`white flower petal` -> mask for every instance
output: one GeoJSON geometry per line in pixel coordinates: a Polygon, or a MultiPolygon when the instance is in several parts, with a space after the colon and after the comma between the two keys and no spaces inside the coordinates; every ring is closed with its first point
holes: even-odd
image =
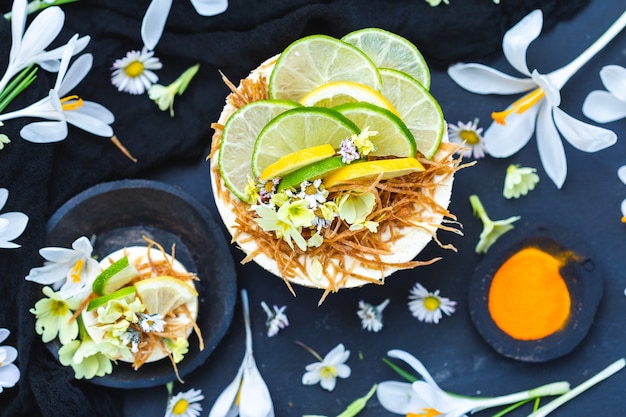
{"type": "Polygon", "coordinates": [[[344,379],[350,377],[351,373],[351,368],[347,365],[342,363],[335,366],[336,374],[337,372],[337,377],[344,378],[344,379]]]}
{"type": "Polygon", "coordinates": [[[337,364],[345,362],[350,356],[350,351],[345,350],[344,344],[340,343],[329,352],[325,357],[323,362],[331,364],[337,364]]]}
{"type": "Polygon", "coordinates": [[[328,391],[333,391],[336,385],[336,378],[334,377],[327,377],[321,379],[320,384],[321,388],[322,388],[328,391]]]}
{"type": "Polygon", "coordinates": [[[10,335],[10,331],[8,329],[4,328],[0,328],[0,343],[4,342],[8,337],[10,335]]]}
{"type": "Polygon", "coordinates": [[[18,350],[11,346],[0,346],[0,352],[1,350],[4,354],[4,359],[1,364],[9,364],[13,362],[14,362],[18,355],[18,350]]]}
{"type": "Polygon", "coordinates": [[[4,188],[0,188],[0,209],[2,209],[6,203],[8,199],[9,193],[8,189],[4,188]]]}
{"type": "MultiPolygon", "coordinates": [[[[95,135],[109,138],[113,136],[113,129],[101,118],[92,116],[95,112],[97,115],[97,109],[102,108],[106,110],[107,109],[97,103],[89,102],[83,102],[83,107],[73,111],[65,111],[67,122],[83,130],[95,135]],[[86,108],[88,105],[90,108],[86,108]]],[[[109,112],[107,113],[103,112],[102,114],[107,116],[106,119],[111,120],[108,116],[109,112]]]]}
{"type": "Polygon", "coordinates": [[[93,56],[90,54],[83,54],[74,61],[67,71],[57,91],[60,97],[63,97],[72,90],[81,82],[91,69],[93,61],[93,56]]]}
{"type": "Polygon", "coordinates": [[[27,14],[26,12],[27,2],[26,0],[16,0],[13,2],[11,14],[12,43],[9,55],[9,61],[13,62],[20,49],[22,36],[24,32],[27,14]]]}
{"type": "Polygon", "coordinates": [[[387,352],[388,356],[402,360],[410,366],[428,383],[435,386],[438,386],[424,365],[416,358],[407,352],[402,350],[395,349],[387,352]]]}
{"type": "Polygon", "coordinates": [[[613,131],[586,123],[572,117],[556,106],[553,110],[553,115],[556,126],[560,132],[568,142],[578,149],[585,152],[595,152],[606,148],[616,143],[617,137],[613,131]]]}
{"type": "Polygon", "coordinates": [[[172,4],[173,0],[152,0],[143,18],[141,28],[141,36],[145,47],[149,50],[154,50],[162,35],[172,4]]]}
{"type": "Polygon", "coordinates": [[[526,75],[530,75],[526,60],[526,55],[528,47],[540,34],[543,26],[543,15],[541,10],[537,9],[527,15],[518,23],[505,33],[502,44],[504,55],[511,65],[520,72],[526,75]]]}
{"type": "Polygon", "coordinates": [[[64,140],[67,136],[67,123],[64,121],[43,121],[39,122],[34,122],[27,125],[22,128],[20,134],[23,139],[36,143],[50,143],[64,140]]]}
{"type": "Polygon", "coordinates": [[[463,88],[471,92],[479,94],[495,94],[506,95],[524,92],[536,88],[536,83],[531,79],[524,79],[511,76],[493,68],[481,64],[471,63],[465,64],[457,64],[453,65],[448,68],[448,75],[458,84],[463,88]]]}
{"type": "Polygon", "coordinates": [[[243,364],[239,369],[233,381],[224,389],[215,402],[210,411],[208,417],[224,417],[230,414],[230,412],[235,406],[235,401],[240,387],[243,374],[243,364]]]}
{"type": "Polygon", "coordinates": [[[625,217],[626,217],[626,199],[622,201],[621,205],[620,209],[621,207],[622,216],[625,217]]]}
{"type": "Polygon", "coordinates": [[[613,94],[607,91],[596,90],[588,94],[583,103],[582,111],[586,117],[599,123],[606,123],[626,118],[626,102],[619,99],[613,94]]]}
{"type": "Polygon", "coordinates": [[[407,383],[394,381],[385,381],[378,384],[378,387],[376,392],[378,401],[388,411],[396,414],[405,415],[410,412],[414,412],[428,406],[424,401],[422,401],[413,389],[411,383],[407,383]]]}
{"type": "Polygon", "coordinates": [[[544,102],[537,118],[537,128],[536,132],[539,155],[545,171],[559,189],[561,188],[565,180],[567,173],[567,162],[562,142],[552,118],[552,109],[547,102],[544,102]]]}
{"type": "Polygon", "coordinates": [[[501,125],[497,123],[493,122],[485,132],[483,138],[485,145],[488,154],[494,157],[501,158],[508,157],[514,154],[526,145],[534,133],[537,112],[539,111],[539,105],[534,105],[524,113],[520,114],[514,113],[508,116],[506,120],[506,125],[501,125]]]}
{"type": "Polygon", "coordinates": [[[624,165],[620,167],[619,168],[617,171],[618,178],[625,184],[626,184],[626,165],[624,165]]]}
{"type": "Polygon", "coordinates": [[[27,225],[29,219],[28,216],[23,213],[19,212],[11,212],[0,215],[0,217],[9,221],[9,223],[7,227],[0,236],[0,247],[2,247],[2,241],[11,241],[20,236],[24,231],[27,225]]]}
{"type": "MultiPolygon", "coordinates": [[[[59,72],[60,60],[66,45],[63,45],[48,51],[43,51],[34,58],[37,63],[45,70],[51,72],[59,72]]],[[[84,50],[90,41],[90,36],[83,36],[75,40],[73,55],[75,56],[84,50]]]]}
{"type": "Polygon", "coordinates": [[[5,366],[0,367],[0,393],[3,386],[8,388],[12,387],[19,381],[20,377],[20,372],[18,368],[14,364],[10,364],[5,366]]]}
{"type": "Polygon", "coordinates": [[[302,384],[305,385],[312,385],[316,384],[320,381],[321,377],[318,368],[309,371],[307,366],[308,373],[306,371],[302,378],[302,384]]]}
{"type": "Polygon", "coordinates": [[[58,7],[54,6],[45,9],[38,14],[30,24],[26,30],[22,39],[19,53],[15,58],[17,63],[21,66],[30,64],[30,59],[50,45],[60,32],[64,24],[65,16],[64,12],[58,7]]]}
{"type": "Polygon", "coordinates": [[[190,0],[193,6],[198,14],[204,16],[211,16],[216,15],[222,13],[227,9],[228,5],[228,0],[190,0]]]}
{"type": "Polygon", "coordinates": [[[607,65],[601,69],[600,76],[603,83],[607,90],[620,100],[626,103],[626,68],[616,65],[607,65]]]}
{"type": "Polygon", "coordinates": [[[263,417],[274,416],[273,406],[269,391],[258,369],[252,356],[251,357],[244,371],[240,397],[241,398],[239,411],[240,417],[263,417]]]}

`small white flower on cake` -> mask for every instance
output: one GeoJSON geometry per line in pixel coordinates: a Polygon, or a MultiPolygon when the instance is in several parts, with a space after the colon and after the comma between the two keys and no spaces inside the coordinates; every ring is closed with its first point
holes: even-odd
{"type": "Polygon", "coordinates": [[[482,135],[483,129],[478,127],[479,119],[475,118],[474,121],[466,123],[458,122],[457,124],[449,123],[448,126],[449,140],[453,143],[464,144],[468,148],[462,152],[462,155],[467,158],[472,157],[476,159],[484,158],[485,154],[485,148],[482,135]]]}
{"type": "Polygon", "coordinates": [[[433,323],[437,324],[444,314],[449,316],[455,312],[456,302],[439,295],[439,290],[432,292],[429,291],[419,283],[417,283],[410,291],[408,306],[412,315],[420,321],[428,323],[433,323]]]}
{"type": "Polygon", "coordinates": [[[200,402],[204,397],[199,389],[191,389],[185,392],[180,392],[174,396],[169,400],[166,412],[165,417],[198,417],[202,409],[200,402]]]}
{"type": "Polygon", "coordinates": [[[362,328],[369,331],[378,332],[383,328],[383,311],[388,304],[390,300],[386,298],[383,302],[376,306],[365,302],[362,300],[359,301],[359,309],[357,312],[358,317],[361,319],[362,328]]]}
{"type": "Polygon", "coordinates": [[[266,322],[267,332],[267,337],[272,337],[276,335],[282,329],[286,328],[289,324],[288,318],[284,312],[286,308],[286,306],[279,307],[274,305],[272,311],[269,306],[262,300],[261,305],[267,316],[266,322]]]}
{"type": "Polygon", "coordinates": [[[322,388],[328,391],[334,390],[337,378],[348,378],[351,374],[351,368],[345,363],[348,359],[350,355],[350,351],[345,349],[344,345],[340,343],[334,348],[323,358],[315,352],[308,348],[309,352],[318,358],[319,362],[309,364],[305,368],[307,372],[302,376],[302,383],[305,385],[314,385],[319,383],[322,388]]]}
{"type": "Polygon", "coordinates": [[[128,52],[124,58],[118,59],[112,65],[112,73],[111,82],[117,87],[118,91],[127,92],[134,95],[138,95],[142,94],[158,81],[158,76],[152,71],[162,69],[162,64],[158,58],[153,56],[154,52],[144,49],[140,51],[133,50],[128,52]]]}

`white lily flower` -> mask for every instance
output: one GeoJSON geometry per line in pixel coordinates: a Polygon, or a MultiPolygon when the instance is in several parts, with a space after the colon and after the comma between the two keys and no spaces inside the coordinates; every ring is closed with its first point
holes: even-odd
{"type": "Polygon", "coordinates": [[[44,266],[31,269],[25,279],[44,285],[53,285],[56,289],[60,288],[61,298],[66,299],[71,297],[82,298],[90,294],[93,281],[100,272],[99,264],[92,256],[93,248],[88,238],[81,236],[72,243],[72,249],[57,247],[48,247],[40,249],[39,253],[46,260],[44,266]]]}
{"type": "MultiPolygon", "coordinates": [[[[162,35],[170,10],[172,6],[173,0],[152,0],[146,12],[142,21],[141,32],[141,36],[145,47],[149,50],[154,50],[162,35]]],[[[228,8],[228,0],[191,0],[192,5],[198,14],[202,16],[211,16],[223,13],[228,8]]]]}
{"type": "MultiPolygon", "coordinates": [[[[32,64],[37,64],[47,71],[54,72],[58,71],[60,67],[59,61],[63,55],[65,45],[61,46],[49,51],[44,50],[56,39],[64,24],[65,14],[59,7],[48,7],[36,16],[25,31],[25,25],[27,18],[27,0],[14,0],[11,13],[12,44],[9,55],[9,60],[6,71],[0,82],[0,92],[4,89],[8,83],[18,72],[32,64]]],[[[73,53],[77,54],[85,48],[90,40],[88,35],[76,40],[73,53]]]]}
{"type": "Polygon", "coordinates": [[[106,107],[94,102],[86,101],[75,95],[65,96],[72,89],[82,81],[92,67],[93,58],[91,54],[83,54],[69,67],[69,62],[73,54],[77,39],[76,34],[65,47],[56,81],[48,96],[20,110],[0,115],[0,121],[23,117],[33,117],[45,119],[50,121],[33,122],[23,127],[19,134],[26,140],[37,143],[47,143],[60,141],[66,138],[68,132],[67,123],[71,124],[92,134],[109,138],[113,136],[113,131],[110,125],[114,120],[114,116],[106,107]]]}
{"type": "Polygon", "coordinates": [[[536,70],[530,71],[526,62],[526,53],[529,46],[540,34],[543,24],[543,16],[541,10],[534,10],[504,34],[502,45],[505,57],[512,67],[529,78],[516,78],[484,65],[474,63],[466,64],[455,64],[448,69],[449,76],[462,87],[472,92],[480,94],[512,94],[530,91],[527,95],[516,101],[504,111],[491,113],[494,121],[484,134],[484,141],[488,153],[495,157],[509,157],[526,145],[535,131],[540,158],[546,172],[558,188],[562,188],[567,172],[567,162],[560,134],[576,148],[586,152],[596,152],[614,144],[617,138],[615,132],[582,122],[570,116],[560,109],[560,90],[577,70],[589,60],[626,26],[626,12],[593,44],[571,63],[546,75],[541,74],[536,70]]]}
{"type": "MultiPolygon", "coordinates": [[[[13,363],[17,357],[18,352],[13,346],[0,346],[0,393],[2,393],[4,388],[12,388],[20,380],[20,369],[13,363]]],[[[4,341],[9,335],[10,331],[4,328],[0,328],[0,343],[4,341]]]]}
{"type": "Polygon", "coordinates": [[[274,417],[274,410],[272,400],[268,389],[258,369],[254,359],[252,345],[252,334],[250,325],[249,308],[247,292],[244,288],[241,292],[244,321],[246,334],[246,350],[243,361],[234,380],[227,386],[217,399],[209,413],[208,417],[234,417],[238,415],[242,417],[274,417]]]}
{"type": "MultiPolygon", "coordinates": [[[[0,214],[0,248],[4,248],[8,249],[13,248],[19,248],[21,245],[12,242],[12,240],[16,239],[22,234],[26,227],[29,219],[28,216],[20,212],[9,212],[0,214]]],[[[9,191],[5,188],[0,188],[0,211],[4,206],[8,199],[9,191]]]]}
{"type": "Polygon", "coordinates": [[[626,117],[626,68],[616,65],[607,65],[600,70],[600,77],[603,84],[608,91],[600,90],[591,91],[583,103],[583,114],[587,117],[599,123],[605,123],[615,121],[626,117]]]}
{"type": "Polygon", "coordinates": [[[498,397],[486,398],[472,398],[449,393],[441,389],[425,367],[417,358],[402,350],[391,350],[387,354],[393,358],[401,359],[414,369],[423,379],[411,384],[393,381],[386,381],[379,384],[377,391],[378,400],[384,408],[392,413],[415,416],[428,416],[461,417],[474,412],[494,407],[516,403],[525,400],[539,397],[563,394],[569,390],[569,384],[563,381],[545,385],[529,390],[498,397]]]}

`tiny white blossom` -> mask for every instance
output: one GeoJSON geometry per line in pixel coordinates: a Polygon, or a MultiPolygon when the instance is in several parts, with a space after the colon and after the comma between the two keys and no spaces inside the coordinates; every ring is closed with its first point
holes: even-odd
{"type": "MultiPolygon", "coordinates": [[[[13,248],[19,248],[21,245],[11,242],[22,234],[26,227],[29,219],[28,216],[20,212],[8,212],[6,213],[0,214],[0,248],[4,248],[8,249],[13,248]]],[[[9,191],[5,188],[0,188],[0,211],[4,206],[8,199],[9,191]]]]}
{"type": "Polygon", "coordinates": [[[322,388],[328,391],[333,391],[336,385],[336,378],[348,378],[351,374],[351,368],[345,363],[348,359],[350,355],[350,351],[345,349],[344,345],[340,343],[334,348],[322,359],[318,362],[312,363],[305,367],[306,371],[302,378],[303,385],[314,385],[319,383],[322,388]]]}
{"type": "Polygon", "coordinates": [[[193,388],[185,392],[179,392],[169,400],[166,412],[164,417],[199,417],[202,410],[200,402],[204,397],[201,390],[193,388]]]}
{"type": "Polygon", "coordinates": [[[381,304],[374,306],[361,300],[359,302],[359,309],[357,312],[358,317],[361,319],[362,327],[363,329],[367,329],[368,331],[379,332],[383,327],[383,318],[382,313],[385,308],[389,303],[389,299],[385,299],[381,304]]]}
{"type": "Polygon", "coordinates": [[[279,307],[275,305],[273,307],[273,312],[269,307],[263,300],[261,305],[267,316],[266,322],[267,332],[267,337],[272,337],[278,334],[279,330],[286,328],[289,324],[288,318],[284,312],[286,308],[286,306],[279,307]]]}
{"type": "Polygon", "coordinates": [[[158,58],[153,56],[154,52],[144,49],[140,51],[135,50],[127,52],[126,56],[115,61],[112,66],[111,83],[120,91],[126,92],[133,95],[138,95],[142,94],[158,81],[158,76],[152,71],[162,69],[162,64],[158,58]]]}
{"type": "Polygon", "coordinates": [[[482,135],[483,128],[478,126],[479,119],[474,119],[474,122],[463,123],[459,121],[457,124],[449,123],[448,126],[449,138],[450,142],[454,143],[463,144],[469,148],[462,152],[463,156],[467,158],[472,157],[476,159],[483,158],[485,155],[485,148],[482,135]]]}
{"type": "Polygon", "coordinates": [[[156,332],[158,333],[163,332],[166,322],[161,314],[156,313],[152,314],[140,313],[139,316],[139,324],[141,328],[144,332],[156,332]]]}
{"type": "Polygon", "coordinates": [[[428,323],[433,323],[437,324],[444,314],[450,316],[455,310],[456,302],[439,295],[439,290],[432,292],[429,291],[419,283],[417,283],[410,291],[408,307],[413,316],[419,320],[428,323]]]}
{"type": "MultiPolygon", "coordinates": [[[[20,372],[17,366],[13,364],[18,354],[17,350],[11,346],[0,346],[0,393],[2,393],[4,388],[12,388],[20,380],[20,372]]],[[[0,343],[4,341],[9,335],[10,331],[0,327],[0,343]]]]}

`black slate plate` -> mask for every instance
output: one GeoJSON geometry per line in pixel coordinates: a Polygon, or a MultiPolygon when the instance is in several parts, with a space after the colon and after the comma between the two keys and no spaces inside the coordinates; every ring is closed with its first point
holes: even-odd
{"type": "MultiPolygon", "coordinates": [[[[156,181],[144,180],[121,180],[97,185],[82,192],[68,201],[54,213],[48,222],[47,246],[71,247],[71,243],[80,236],[95,237],[94,255],[101,259],[108,254],[127,246],[147,246],[142,236],[147,236],[162,245],[169,252],[174,242],[176,257],[190,272],[196,272],[200,280],[195,284],[199,294],[199,310],[197,323],[201,330],[205,346],[204,350],[199,350],[197,337],[193,333],[189,341],[189,351],[178,365],[179,374],[182,378],[204,363],[224,335],[231,322],[237,294],[235,268],[226,240],[210,212],[192,197],[176,188],[156,181]]],[[[98,385],[121,388],[141,388],[160,385],[176,379],[170,360],[165,359],[145,364],[136,372],[128,363],[120,362],[114,364],[112,373],[103,377],[96,377],[88,381],[98,385]]],[[[48,343],[49,348],[56,357],[59,343],[48,343]]]]}
{"type": "Polygon", "coordinates": [[[499,353],[507,357],[526,362],[545,362],[569,353],[584,339],[593,323],[596,311],[602,296],[603,287],[602,276],[599,266],[594,262],[590,249],[574,232],[554,227],[526,225],[515,229],[502,237],[490,250],[473,274],[469,289],[469,305],[471,318],[477,330],[489,345],[499,353]],[[490,315],[488,307],[488,296],[491,284],[495,274],[502,264],[513,255],[526,247],[535,247],[554,256],[567,251],[572,251],[576,256],[565,263],[560,269],[560,273],[564,280],[570,293],[571,304],[569,317],[563,328],[543,338],[534,340],[518,340],[508,335],[499,328],[490,315]]]}

